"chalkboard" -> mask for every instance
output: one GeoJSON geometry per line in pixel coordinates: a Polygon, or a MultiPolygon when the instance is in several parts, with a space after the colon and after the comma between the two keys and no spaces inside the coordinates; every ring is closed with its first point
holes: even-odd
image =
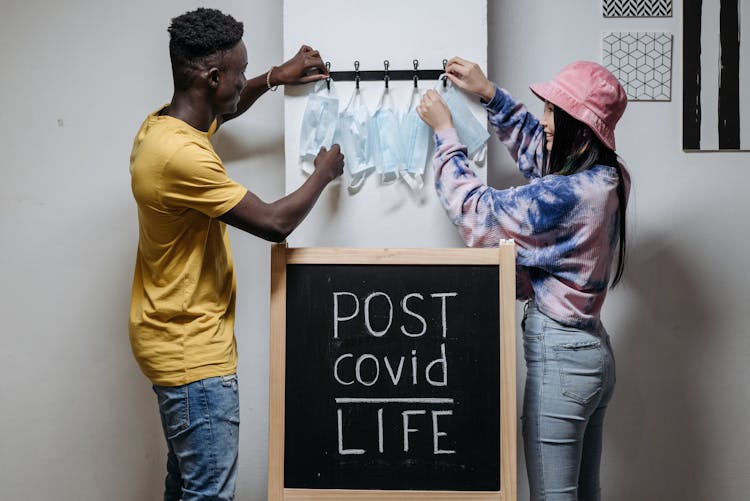
{"type": "Polygon", "coordinates": [[[515,324],[513,244],[505,242],[500,249],[290,249],[283,245],[274,246],[272,264],[272,324],[271,407],[269,445],[269,500],[324,499],[515,499],[515,324]]]}

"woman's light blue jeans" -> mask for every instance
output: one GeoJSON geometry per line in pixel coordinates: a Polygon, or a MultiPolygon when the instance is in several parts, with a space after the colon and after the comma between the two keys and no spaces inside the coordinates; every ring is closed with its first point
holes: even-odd
{"type": "Polygon", "coordinates": [[[531,501],[588,501],[601,499],[599,473],[604,415],[615,386],[615,364],[608,335],[602,325],[587,331],[565,326],[542,314],[531,300],[526,306],[523,323],[523,341],[527,372],[522,415],[522,429],[531,501]]]}
{"type": "Polygon", "coordinates": [[[229,375],[201,380],[178,387],[154,386],[168,448],[164,501],[230,501],[234,499],[237,469],[239,434],[239,404],[237,375],[229,375]]]}

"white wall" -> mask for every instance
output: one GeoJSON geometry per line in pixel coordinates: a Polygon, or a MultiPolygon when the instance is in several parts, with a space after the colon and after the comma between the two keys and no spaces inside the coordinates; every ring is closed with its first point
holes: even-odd
{"type": "MultiPolygon", "coordinates": [[[[411,70],[415,58],[424,70],[442,69],[442,60],[458,53],[486,68],[487,58],[487,0],[463,0],[462,15],[469,30],[436,30],[435,26],[449,24],[454,17],[454,0],[383,0],[360,2],[348,0],[316,0],[315,9],[304,8],[310,0],[285,0],[284,25],[284,55],[290,58],[304,42],[316,47],[331,64],[332,71],[352,71],[354,60],[360,61],[360,71],[383,70],[383,60],[389,60],[391,70],[411,70]],[[318,28],[331,17],[331,11],[337,14],[332,27],[324,31],[318,28]],[[423,22],[427,10],[432,23],[423,22]]],[[[424,188],[412,191],[403,180],[384,184],[376,172],[369,176],[354,194],[348,189],[351,179],[347,173],[325,191],[306,219],[288,239],[290,246],[365,247],[460,247],[464,244],[434,193],[432,169],[425,168],[424,188]]],[[[288,193],[300,186],[306,178],[299,157],[300,130],[308,95],[315,86],[287,87],[285,95],[285,184],[288,193]]],[[[420,102],[414,93],[412,80],[390,82],[388,94],[395,109],[401,113],[420,102]]],[[[383,94],[384,82],[362,81],[360,92],[367,109],[374,113],[383,94]]],[[[331,96],[338,97],[340,110],[344,110],[355,88],[355,82],[341,80],[332,84],[331,96]]],[[[467,96],[465,103],[482,123],[486,123],[486,113],[477,99],[467,96]]],[[[419,93],[435,87],[442,88],[440,82],[423,80],[419,84],[419,93]]],[[[484,165],[476,170],[481,179],[486,181],[487,170],[484,165]]]]}
{"type": "MultiPolygon", "coordinates": [[[[170,18],[198,4],[191,1],[129,2],[68,0],[59,3],[5,0],[0,18],[0,111],[4,179],[0,186],[0,227],[3,237],[0,300],[3,346],[0,352],[0,500],[134,501],[160,499],[164,453],[154,396],[130,355],[125,326],[137,233],[135,207],[129,188],[128,159],[132,138],[144,116],[171,97],[166,28],[170,18]]],[[[750,341],[744,316],[750,291],[747,225],[750,204],[744,191],[750,180],[749,154],[725,153],[685,154],[681,152],[681,2],[675,1],[673,18],[664,20],[606,20],[600,17],[599,3],[569,0],[489,0],[489,75],[539,111],[525,85],[548,78],[562,65],[578,57],[598,60],[603,30],[670,31],[675,33],[673,102],[630,104],[618,132],[618,148],[630,165],[634,183],[630,220],[630,253],[625,282],[609,299],[604,315],[615,345],[619,384],[607,423],[603,476],[607,500],[745,500],[750,489],[750,435],[747,430],[750,341]]],[[[269,245],[255,238],[232,232],[239,284],[237,329],[241,363],[242,433],[238,500],[265,499],[267,403],[269,245]]],[[[283,97],[278,93],[265,96],[248,114],[222,130],[215,143],[231,174],[266,200],[283,194],[283,97]]],[[[211,2],[245,22],[250,74],[260,74],[282,59],[282,3],[272,0],[211,2]]],[[[505,152],[494,142],[489,178],[496,185],[519,181],[505,152]]],[[[525,499],[524,470],[519,470],[521,499],[525,499]]]]}

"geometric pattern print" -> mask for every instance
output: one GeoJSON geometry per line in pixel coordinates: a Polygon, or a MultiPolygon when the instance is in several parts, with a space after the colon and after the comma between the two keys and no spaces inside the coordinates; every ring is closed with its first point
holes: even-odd
{"type": "Polygon", "coordinates": [[[603,0],[603,13],[604,17],[672,17],[672,0],[603,0]]]}
{"type": "Polygon", "coordinates": [[[629,101],[671,101],[672,47],[672,34],[659,32],[612,32],[603,34],[603,65],[616,76],[626,91],[629,101]]]}

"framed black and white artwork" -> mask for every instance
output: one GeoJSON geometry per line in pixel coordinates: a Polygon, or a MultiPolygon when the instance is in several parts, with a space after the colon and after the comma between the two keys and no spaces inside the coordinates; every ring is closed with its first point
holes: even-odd
{"type": "Polygon", "coordinates": [[[603,13],[604,17],[672,17],[672,0],[603,0],[603,13]]]}
{"type": "Polygon", "coordinates": [[[688,151],[750,151],[750,0],[683,0],[683,150],[688,151]]]}
{"type": "Polygon", "coordinates": [[[603,50],[603,65],[616,76],[626,91],[629,101],[671,101],[672,63],[672,34],[664,32],[610,32],[603,34],[602,46],[603,50]]]}

